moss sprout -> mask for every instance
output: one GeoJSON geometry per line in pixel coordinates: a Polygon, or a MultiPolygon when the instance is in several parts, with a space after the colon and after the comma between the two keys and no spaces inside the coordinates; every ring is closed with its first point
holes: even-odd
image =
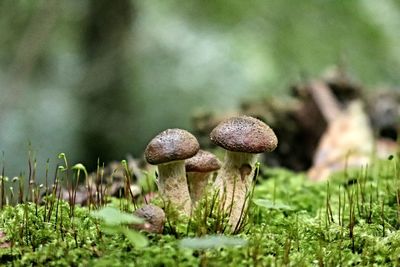
{"type": "Polygon", "coordinates": [[[256,185],[249,196],[248,210],[243,212],[245,219],[239,231],[229,231],[229,216],[218,202],[224,200],[216,196],[220,193],[211,191],[200,200],[198,207],[187,217],[182,217],[179,212],[166,206],[160,198],[150,201],[163,208],[168,218],[162,234],[137,232],[126,227],[126,223],[138,220],[131,213],[146,203],[142,198],[134,204],[127,193],[127,199],[108,198],[108,202],[97,206],[95,197],[91,208],[62,200],[59,193],[62,178],[66,177],[67,163],[57,169],[54,179],[54,188],[50,185],[37,186],[36,190],[49,187],[49,191],[37,202],[19,198],[17,191],[25,189],[22,182],[28,178],[22,175],[12,179],[3,179],[5,191],[5,201],[0,213],[0,260],[4,266],[102,266],[106,265],[115,266],[213,266],[221,265],[234,266],[351,266],[358,265],[395,266],[400,264],[399,183],[399,156],[394,156],[391,160],[377,161],[372,165],[359,170],[349,170],[333,175],[328,182],[317,183],[309,181],[305,176],[282,169],[261,168],[256,185]],[[75,206],[71,215],[71,204],[75,206]]]}

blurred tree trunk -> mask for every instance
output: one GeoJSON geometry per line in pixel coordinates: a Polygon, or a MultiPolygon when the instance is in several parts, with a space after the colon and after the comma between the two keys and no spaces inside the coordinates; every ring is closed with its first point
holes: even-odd
{"type": "Polygon", "coordinates": [[[130,110],[126,77],[128,63],[126,53],[127,42],[130,35],[134,18],[134,8],[132,0],[111,1],[107,0],[90,0],[87,19],[83,33],[84,52],[87,62],[87,72],[81,85],[83,123],[82,128],[83,162],[90,168],[94,168],[98,157],[105,162],[122,157],[124,152],[120,150],[127,131],[124,125],[130,110]]]}

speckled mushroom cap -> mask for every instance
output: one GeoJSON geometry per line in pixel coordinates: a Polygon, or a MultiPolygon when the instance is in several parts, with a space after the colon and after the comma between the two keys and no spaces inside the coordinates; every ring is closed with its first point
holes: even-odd
{"type": "Polygon", "coordinates": [[[147,161],[151,164],[155,165],[180,160],[184,160],[188,158],[192,157],[198,152],[199,148],[199,144],[196,138],[192,134],[185,130],[179,129],[167,129],[159,134],[153,138],[147,146],[144,153],[147,161]]]}
{"type": "Polygon", "coordinates": [[[164,224],[166,219],[164,211],[160,208],[156,206],[151,204],[147,204],[140,208],[135,211],[134,214],[135,215],[141,218],[143,218],[146,222],[143,224],[135,225],[134,228],[148,232],[153,233],[161,233],[163,232],[164,224]]]}
{"type": "Polygon", "coordinates": [[[211,141],[227,150],[235,152],[258,153],[274,151],[278,143],[277,137],[271,128],[263,122],[255,118],[247,116],[239,116],[230,118],[222,122],[212,130],[210,135],[211,141]]]}
{"type": "Polygon", "coordinates": [[[210,152],[202,150],[199,150],[197,154],[189,159],[185,160],[185,166],[186,172],[210,172],[215,171],[221,168],[221,163],[215,155],[210,152]]]}

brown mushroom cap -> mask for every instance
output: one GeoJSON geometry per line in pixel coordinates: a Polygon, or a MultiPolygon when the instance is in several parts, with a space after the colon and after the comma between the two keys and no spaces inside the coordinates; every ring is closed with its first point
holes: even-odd
{"type": "Polygon", "coordinates": [[[185,130],[179,129],[167,129],[159,134],[150,141],[145,150],[145,155],[147,162],[154,165],[180,160],[184,160],[193,156],[198,152],[199,148],[199,144],[196,138],[190,133],[185,130]]]}
{"type": "Polygon", "coordinates": [[[215,171],[221,168],[221,163],[215,155],[210,152],[202,150],[199,150],[197,154],[191,158],[187,159],[185,162],[185,166],[186,172],[210,172],[215,171]]]}
{"type": "Polygon", "coordinates": [[[222,147],[227,150],[235,152],[257,153],[270,152],[276,148],[278,141],[276,136],[272,129],[265,123],[255,118],[247,116],[239,116],[230,118],[222,122],[216,127],[213,130],[210,135],[211,140],[217,145],[222,147]]]}
{"type": "Polygon", "coordinates": [[[165,214],[163,210],[157,206],[151,204],[147,204],[140,208],[135,211],[134,214],[135,215],[145,220],[145,224],[135,225],[133,227],[139,230],[143,230],[150,233],[162,233],[164,226],[164,224],[166,219],[165,214]]]}

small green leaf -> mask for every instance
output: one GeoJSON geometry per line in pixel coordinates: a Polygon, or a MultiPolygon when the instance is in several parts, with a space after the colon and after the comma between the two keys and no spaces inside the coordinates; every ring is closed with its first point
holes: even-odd
{"type": "Polygon", "coordinates": [[[113,225],[101,224],[101,228],[102,232],[104,232],[106,234],[110,235],[114,235],[121,234],[121,232],[119,226],[120,225],[113,225]]]}
{"type": "Polygon", "coordinates": [[[273,203],[272,201],[265,199],[254,199],[253,201],[257,206],[262,207],[267,209],[276,210],[282,210],[291,211],[295,210],[294,208],[288,205],[281,203],[277,202],[273,203]]]}
{"type": "Polygon", "coordinates": [[[146,247],[148,244],[149,243],[147,238],[145,236],[138,232],[127,228],[125,227],[121,227],[121,231],[131,243],[133,245],[138,248],[146,247]]]}
{"type": "Polygon", "coordinates": [[[128,224],[139,224],[144,223],[144,220],[132,214],[125,213],[120,211],[120,210],[110,207],[106,207],[96,211],[92,211],[91,215],[96,218],[101,219],[103,220],[105,224],[109,225],[128,224]]]}
{"type": "Polygon", "coordinates": [[[197,249],[210,249],[224,247],[229,247],[236,246],[240,247],[246,245],[248,241],[241,238],[236,237],[220,236],[205,236],[207,237],[195,238],[185,238],[180,241],[180,247],[184,248],[197,249]]]}

